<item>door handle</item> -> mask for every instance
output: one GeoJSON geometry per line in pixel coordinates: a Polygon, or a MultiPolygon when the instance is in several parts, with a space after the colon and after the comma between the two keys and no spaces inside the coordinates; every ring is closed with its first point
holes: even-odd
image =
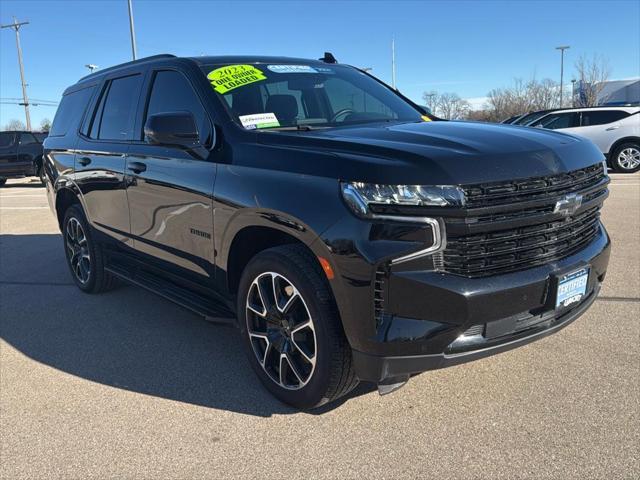
{"type": "Polygon", "coordinates": [[[607,128],[606,131],[610,131],[620,128],[620,126],[614,126],[607,128]]]}
{"type": "Polygon", "coordinates": [[[144,172],[147,168],[146,164],[141,162],[134,161],[129,163],[127,166],[127,169],[137,174],[144,172]]]}
{"type": "Polygon", "coordinates": [[[90,164],[91,163],[91,159],[87,157],[83,157],[79,159],[78,160],[78,164],[79,162],[82,166],[86,166],[90,164]]]}

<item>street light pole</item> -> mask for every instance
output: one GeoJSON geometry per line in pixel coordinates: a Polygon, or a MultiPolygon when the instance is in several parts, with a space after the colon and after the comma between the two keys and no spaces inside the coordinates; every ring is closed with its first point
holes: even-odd
{"type": "Polygon", "coordinates": [[[564,58],[564,52],[565,50],[570,48],[570,46],[559,46],[555,49],[561,51],[561,65],[560,86],[560,107],[564,106],[563,105],[563,91],[564,87],[563,80],[564,58]]]}
{"type": "Polygon", "coordinates": [[[577,80],[575,78],[571,80],[572,86],[572,97],[571,106],[574,107],[575,107],[575,85],[577,80]]]}
{"type": "Polygon", "coordinates": [[[25,109],[26,125],[27,130],[31,131],[31,123],[28,98],[27,93],[27,85],[24,76],[24,71],[19,32],[20,27],[29,23],[28,21],[22,22],[17,22],[15,16],[13,24],[1,25],[0,28],[11,28],[15,31],[20,73],[23,97],[23,104],[25,109]]]}
{"type": "Polygon", "coordinates": [[[137,56],[136,42],[135,37],[134,23],[132,7],[132,0],[128,0],[128,8],[129,16],[130,32],[131,40],[132,54],[133,60],[136,60],[137,56]]]}
{"type": "Polygon", "coordinates": [[[396,72],[395,51],[395,40],[393,37],[392,42],[392,86],[395,90],[396,88],[396,72]]]}

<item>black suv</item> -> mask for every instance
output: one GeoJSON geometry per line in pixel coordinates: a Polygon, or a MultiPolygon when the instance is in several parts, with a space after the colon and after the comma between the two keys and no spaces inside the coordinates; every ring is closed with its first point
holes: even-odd
{"type": "Polygon", "coordinates": [[[2,131],[0,134],[0,186],[4,185],[8,178],[18,178],[28,176],[38,176],[44,181],[42,166],[43,150],[43,140],[47,137],[47,132],[13,131],[2,131]]]}
{"type": "Polygon", "coordinates": [[[316,407],[346,394],[360,381],[375,382],[383,394],[403,385],[412,374],[465,362],[517,347],[560,330],[581,315],[595,300],[607,270],[611,242],[599,219],[609,182],[601,154],[591,142],[551,131],[479,123],[435,121],[405,97],[361,70],[336,63],[330,54],[320,61],[274,57],[213,57],[179,58],[164,54],[107,69],[88,76],[66,90],[44,148],[48,196],[63,233],[65,253],[76,285],[85,292],[106,291],[119,278],[153,291],[212,320],[237,323],[253,370],[276,397],[300,408],[316,407]]]}

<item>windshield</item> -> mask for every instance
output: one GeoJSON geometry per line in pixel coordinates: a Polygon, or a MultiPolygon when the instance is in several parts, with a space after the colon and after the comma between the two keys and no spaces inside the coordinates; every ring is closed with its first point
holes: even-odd
{"type": "Polygon", "coordinates": [[[547,110],[547,111],[536,112],[530,113],[524,116],[518,120],[514,122],[514,124],[526,126],[538,119],[541,118],[551,112],[547,110]]]}
{"type": "Polygon", "coordinates": [[[254,64],[250,65],[207,65],[202,68],[217,95],[221,97],[233,119],[246,129],[305,129],[334,127],[374,122],[403,121],[421,121],[421,113],[382,84],[354,68],[336,65],[298,64],[254,64]]]}

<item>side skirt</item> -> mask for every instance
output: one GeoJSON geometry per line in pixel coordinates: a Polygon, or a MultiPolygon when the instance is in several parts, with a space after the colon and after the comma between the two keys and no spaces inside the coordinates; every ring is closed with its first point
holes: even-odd
{"type": "Polygon", "coordinates": [[[141,287],[169,300],[197,314],[204,316],[207,321],[224,324],[236,325],[236,318],[234,313],[225,303],[222,299],[216,299],[213,292],[209,295],[205,295],[171,280],[149,269],[144,268],[144,264],[136,262],[128,262],[118,256],[109,255],[108,263],[105,267],[105,270],[128,283],[141,287]]]}

